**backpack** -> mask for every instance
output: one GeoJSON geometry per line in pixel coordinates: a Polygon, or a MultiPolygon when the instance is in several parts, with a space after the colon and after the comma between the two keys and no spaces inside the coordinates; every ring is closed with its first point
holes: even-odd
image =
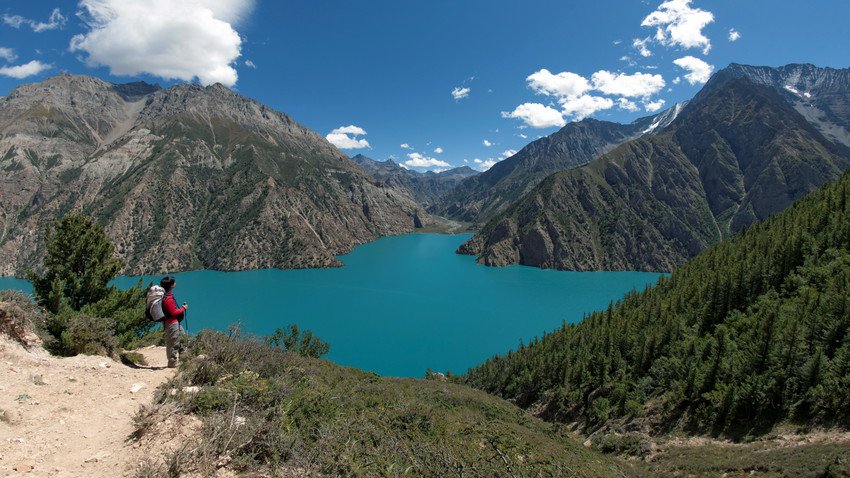
{"type": "Polygon", "coordinates": [[[149,289],[146,295],[146,315],[151,321],[160,322],[166,317],[162,306],[162,301],[165,295],[165,290],[162,286],[154,285],[149,288],[149,289]]]}

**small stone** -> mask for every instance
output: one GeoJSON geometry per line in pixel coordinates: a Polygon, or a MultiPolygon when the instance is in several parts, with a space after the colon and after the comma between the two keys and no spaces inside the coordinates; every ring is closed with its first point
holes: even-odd
{"type": "Polygon", "coordinates": [[[35,465],[34,463],[29,461],[25,461],[18,464],[13,468],[16,471],[20,473],[28,473],[35,469],[35,465]]]}
{"type": "Polygon", "coordinates": [[[23,444],[25,440],[21,437],[19,437],[15,439],[16,442],[20,444],[23,444]]]}
{"type": "Polygon", "coordinates": [[[85,459],[85,463],[96,463],[100,460],[96,457],[93,457],[86,460],[85,459]]]}
{"type": "Polygon", "coordinates": [[[246,419],[244,417],[238,416],[236,416],[234,422],[237,427],[244,425],[246,423],[246,419]]]}
{"type": "Polygon", "coordinates": [[[145,385],[141,383],[134,383],[130,389],[130,394],[134,394],[138,393],[141,389],[145,387],[145,385]]]}
{"type": "Polygon", "coordinates": [[[182,388],[182,393],[192,394],[200,393],[201,387],[197,386],[188,386],[182,388]]]}
{"type": "Polygon", "coordinates": [[[99,364],[99,367],[103,369],[109,368],[112,366],[106,362],[103,362],[99,364]]]}

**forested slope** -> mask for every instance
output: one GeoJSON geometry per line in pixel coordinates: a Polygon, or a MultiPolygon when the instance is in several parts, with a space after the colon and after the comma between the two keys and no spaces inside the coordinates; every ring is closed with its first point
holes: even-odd
{"type": "Polygon", "coordinates": [[[649,289],[631,294],[605,311],[594,313],[578,324],[569,324],[506,355],[495,357],[468,372],[467,383],[536,410],[550,420],[581,423],[589,431],[615,419],[621,422],[638,422],[656,434],[675,429],[740,436],[763,433],[787,418],[807,424],[850,426],[850,205],[850,173],[839,180],[823,186],[776,215],[703,252],[649,289]]]}

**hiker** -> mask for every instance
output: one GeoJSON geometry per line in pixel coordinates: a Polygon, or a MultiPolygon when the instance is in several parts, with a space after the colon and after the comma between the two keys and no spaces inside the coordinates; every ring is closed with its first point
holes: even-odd
{"type": "Polygon", "coordinates": [[[188,307],[187,303],[183,303],[181,308],[178,308],[174,297],[173,290],[176,284],[176,279],[172,276],[166,276],[160,282],[161,287],[165,290],[165,294],[162,300],[162,310],[164,317],[162,321],[163,325],[164,336],[166,344],[166,352],[169,368],[176,368],[179,362],[179,356],[184,350],[183,337],[182,339],[183,331],[180,322],[183,320],[188,307]]]}

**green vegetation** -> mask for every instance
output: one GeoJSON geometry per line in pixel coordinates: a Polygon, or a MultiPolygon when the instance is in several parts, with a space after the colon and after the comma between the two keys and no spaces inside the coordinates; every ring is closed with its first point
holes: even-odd
{"type": "Polygon", "coordinates": [[[305,357],[319,358],[330,352],[330,345],[314,335],[311,331],[307,330],[302,333],[297,324],[290,324],[285,329],[277,328],[273,334],[266,338],[266,344],[275,347],[281,347],[288,351],[298,354],[305,357]]]}
{"type": "Polygon", "coordinates": [[[815,191],[783,212],[702,253],[652,288],[632,294],[602,312],[593,313],[578,325],[567,325],[504,356],[496,357],[467,372],[466,383],[526,406],[541,405],[545,417],[556,421],[579,422],[587,432],[621,422],[637,422],[660,434],[674,429],[742,438],[763,434],[781,421],[789,420],[805,425],[850,427],[850,174],[815,191]]]}
{"type": "Polygon", "coordinates": [[[637,477],[648,478],[675,476],[685,476],[695,478],[713,478],[725,476],[818,478],[834,478],[850,476],[850,442],[825,440],[812,443],[767,440],[744,444],[710,443],[670,447],[661,452],[648,463],[634,463],[632,471],[637,477]]]}
{"type": "Polygon", "coordinates": [[[122,291],[108,284],[116,276],[122,265],[102,228],[86,216],[70,214],[56,221],[47,234],[43,274],[30,273],[29,278],[33,285],[37,303],[49,313],[43,324],[47,334],[45,347],[53,353],[60,355],[93,354],[113,355],[118,348],[131,348],[149,334],[152,324],[144,317],[145,292],[140,281],[136,287],[122,291]]]}
{"type": "Polygon", "coordinates": [[[567,476],[598,477],[623,476],[620,468],[612,460],[582,446],[557,427],[536,419],[510,403],[465,386],[441,380],[392,379],[292,353],[248,337],[203,331],[189,345],[195,357],[184,363],[177,377],[162,387],[157,397],[161,412],[151,408],[134,419],[141,437],[157,419],[157,413],[172,413],[173,408],[197,415],[203,423],[197,442],[187,442],[185,447],[142,468],[138,477],[181,476],[186,472],[211,477],[219,463],[226,463],[238,476],[345,476],[418,477],[567,476]]]}

